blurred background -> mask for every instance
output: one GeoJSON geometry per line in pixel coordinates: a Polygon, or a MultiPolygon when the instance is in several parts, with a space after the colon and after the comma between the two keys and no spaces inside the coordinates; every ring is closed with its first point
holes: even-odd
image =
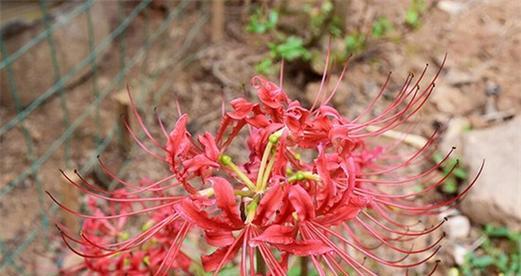
{"type": "MultiPolygon", "coordinates": [[[[391,93],[399,89],[409,72],[419,75],[428,62],[427,79],[435,73],[447,53],[447,59],[434,93],[407,131],[411,133],[413,147],[437,129],[441,134],[436,145],[441,154],[456,145],[456,156],[462,164],[437,192],[442,197],[450,197],[475,174],[483,158],[487,160],[486,171],[462,205],[441,214],[452,218],[443,226],[448,238],[439,256],[442,261],[437,273],[443,275],[521,275],[521,116],[521,69],[521,0],[403,0],[395,1],[371,0],[271,0],[217,0],[213,1],[141,0],[124,1],[108,0],[0,0],[0,275],[52,275],[82,261],[64,247],[53,225],[56,220],[78,230],[79,221],[58,211],[44,192],[49,191],[71,207],[81,210],[84,198],[63,179],[58,170],[77,171],[102,187],[112,190],[116,186],[99,168],[96,157],[100,155],[122,177],[132,180],[155,179],[168,172],[159,164],[147,159],[124,130],[125,119],[134,125],[126,92],[128,86],[153,133],[159,133],[154,109],[170,129],[177,118],[177,100],[182,111],[190,114],[192,132],[215,130],[222,100],[241,96],[254,98],[248,82],[253,75],[262,74],[278,81],[280,60],[285,60],[285,88],[292,97],[308,105],[313,101],[319,86],[329,44],[332,61],[330,84],[335,84],[345,60],[349,57],[349,68],[332,103],[349,119],[359,113],[378,92],[390,70],[393,74],[388,89],[391,93]]],[[[394,97],[389,92],[373,112],[377,113],[394,97]]],[[[434,164],[442,155],[435,153],[426,157],[434,164]]]]}

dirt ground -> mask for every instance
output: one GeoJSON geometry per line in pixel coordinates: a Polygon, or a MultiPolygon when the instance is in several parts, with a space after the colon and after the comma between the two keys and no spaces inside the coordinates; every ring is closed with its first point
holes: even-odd
{"type": "MultiPolygon", "coordinates": [[[[399,40],[383,41],[370,46],[370,54],[353,62],[333,103],[346,115],[354,115],[376,94],[388,71],[394,72],[389,88],[400,87],[408,72],[420,72],[427,62],[432,67],[428,73],[432,75],[447,52],[448,58],[437,86],[437,90],[414,123],[421,127],[413,129],[416,134],[427,135],[437,128],[443,129],[451,118],[466,117],[474,129],[499,124],[521,111],[521,84],[519,80],[519,62],[521,58],[521,1],[511,0],[465,1],[466,7],[455,15],[434,6],[423,16],[420,29],[407,31],[399,40]],[[499,87],[500,94],[487,95],[487,87],[499,87]]],[[[222,97],[229,99],[242,95],[255,98],[248,86],[251,76],[255,74],[254,66],[267,50],[242,31],[241,8],[232,5],[227,9],[226,42],[211,44],[208,40],[210,30],[208,25],[188,46],[180,58],[178,50],[184,43],[170,44],[170,41],[185,41],[188,32],[198,18],[196,10],[183,24],[175,24],[138,69],[132,71],[123,82],[130,83],[144,103],[141,108],[153,133],[160,134],[158,125],[153,116],[153,108],[157,105],[160,115],[168,127],[172,127],[177,117],[176,98],[182,108],[191,118],[190,129],[195,132],[216,128],[222,97]],[[190,64],[187,68],[174,62],[180,60],[190,64]]],[[[29,178],[0,201],[0,215],[3,221],[0,234],[7,247],[13,249],[36,226],[41,207],[34,179],[29,178]]],[[[117,103],[110,95],[104,102],[100,112],[102,123],[100,130],[90,117],[74,135],[71,143],[73,168],[84,164],[92,155],[94,137],[98,134],[105,137],[118,121],[117,103]]],[[[64,130],[59,111],[59,98],[52,99],[30,117],[25,124],[35,144],[36,156],[40,156],[64,130]]],[[[53,264],[63,265],[64,258],[68,256],[51,226],[49,232],[37,237],[34,243],[15,261],[31,273],[46,266],[56,269],[53,264]],[[49,241],[50,248],[44,246],[49,241]]],[[[0,163],[0,185],[13,179],[29,164],[21,130],[17,128],[1,138],[2,156],[0,163]]],[[[39,177],[44,189],[59,195],[63,184],[57,169],[66,167],[62,147],[40,170],[39,177]]],[[[137,180],[144,176],[155,179],[166,173],[165,168],[152,160],[142,159],[137,167],[133,160],[144,155],[134,149],[130,155],[129,172],[125,175],[131,180],[137,180]]],[[[92,101],[91,84],[88,80],[67,92],[71,118],[75,118],[83,111],[84,103],[92,101]]],[[[290,68],[285,76],[287,92],[293,97],[309,102],[309,90],[317,78],[303,79],[290,68]]],[[[388,1],[373,0],[367,13],[386,15],[394,22],[400,22],[408,1],[399,1],[391,5],[388,1]]],[[[99,84],[104,87],[117,72],[113,65],[117,62],[116,55],[109,54],[100,65],[99,84]]],[[[117,169],[122,162],[119,145],[112,144],[101,157],[117,169]]],[[[129,45],[140,45],[142,36],[138,21],[128,33],[129,45]]],[[[439,270],[442,276],[453,262],[448,253],[441,251],[443,262],[439,270]]],[[[0,109],[1,118],[10,118],[13,114],[0,109]]],[[[104,181],[94,172],[88,175],[98,181],[104,181]]],[[[355,14],[351,20],[358,20],[367,14],[355,14]]],[[[45,197],[44,206],[51,206],[51,202],[45,197]]]]}

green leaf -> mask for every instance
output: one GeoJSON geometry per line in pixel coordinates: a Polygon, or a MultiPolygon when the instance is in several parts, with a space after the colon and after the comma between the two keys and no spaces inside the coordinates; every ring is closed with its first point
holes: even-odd
{"type": "Polygon", "coordinates": [[[271,48],[272,55],[278,58],[281,58],[288,61],[292,61],[298,59],[309,60],[311,57],[311,53],[304,47],[302,39],[298,37],[294,36],[289,36],[283,43],[276,45],[272,45],[271,48]]]}
{"type": "Polygon", "coordinates": [[[441,153],[437,152],[435,154],[434,152],[432,159],[433,157],[434,162],[438,163],[442,161],[444,157],[441,153]]]}
{"type": "Polygon", "coordinates": [[[255,69],[257,73],[267,75],[271,75],[274,71],[272,59],[266,58],[259,63],[255,66],[255,69]]]}
{"type": "Polygon", "coordinates": [[[422,14],[426,9],[427,8],[425,0],[412,0],[406,12],[405,19],[405,24],[412,28],[417,28],[420,24],[420,18],[422,14]]]}
{"type": "Polygon", "coordinates": [[[361,34],[351,34],[346,37],[345,42],[347,54],[356,54],[362,51],[365,47],[365,37],[361,34]]]}
{"type": "Polygon", "coordinates": [[[504,227],[496,227],[490,224],[486,224],[485,227],[484,231],[489,237],[500,238],[508,238],[510,234],[510,232],[508,228],[504,227]]]}
{"type": "Polygon", "coordinates": [[[442,186],[442,191],[447,194],[452,194],[457,193],[458,189],[458,186],[454,180],[449,178],[445,182],[442,186]]]}
{"type": "Polygon", "coordinates": [[[273,29],[276,25],[277,24],[279,15],[277,11],[271,10],[268,17],[268,24],[267,24],[270,29],[273,29]]]}
{"type": "Polygon", "coordinates": [[[494,264],[494,258],[490,256],[486,255],[485,256],[481,256],[471,259],[471,264],[476,267],[479,268],[485,268],[493,264],[494,264]]]}
{"type": "Polygon", "coordinates": [[[468,174],[466,170],[462,168],[456,168],[455,170],[454,168],[453,175],[456,177],[462,180],[464,180],[468,178],[468,174]]]}
{"type": "Polygon", "coordinates": [[[392,23],[387,19],[387,17],[382,16],[377,19],[373,24],[372,29],[372,36],[376,38],[379,38],[384,36],[390,31],[393,29],[392,23]]]}
{"type": "Polygon", "coordinates": [[[287,275],[290,276],[299,276],[301,273],[301,269],[299,265],[296,265],[294,266],[289,270],[287,275]]]}
{"type": "Polygon", "coordinates": [[[415,28],[418,27],[419,23],[419,15],[415,10],[409,9],[406,11],[405,22],[408,26],[415,28]]]}
{"type": "Polygon", "coordinates": [[[277,11],[273,10],[269,11],[267,15],[263,15],[260,9],[257,9],[254,14],[251,15],[246,29],[248,32],[262,34],[274,29],[277,24],[279,15],[277,11]]]}
{"type": "Polygon", "coordinates": [[[501,271],[506,272],[508,269],[508,262],[509,260],[508,255],[503,252],[501,252],[497,257],[495,263],[495,264],[499,269],[501,271]]]}

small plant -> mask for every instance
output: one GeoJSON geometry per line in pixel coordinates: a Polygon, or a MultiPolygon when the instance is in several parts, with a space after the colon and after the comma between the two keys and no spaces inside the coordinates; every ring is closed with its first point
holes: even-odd
{"type": "Polygon", "coordinates": [[[484,229],[484,240],[479,249],[475,252],[469,252],[465,257],[465,261],[461,268],[461,273],[466,276],[477,275],[474,273],[479,273],[482,275],[490,273],[500,273],[504,275],[521,275],[521,232],[512,231],[505,227],[498,227],[491,225],[486,225],[484,229]]]}
{"type": "Polygon", "coordinates": [[[362,53],[366,46],[366,40],[367,40],[366,36],[360,33],[355,33],[350,35],[346,36],[345,40],[346,54],[349,55],[362,53]]]}
{"type": "Polygon", "coordinates": [[[264,17],[260,9],[257,9],[253,15],[250,18],[249,22],[247,26],[247,31],[252,33],[263,34],[275,29],[278,19],[279,15],[277,11],[273,10],[269,11],[264,17]]]}
{"type": "Polygon", "coordinates": [[[311,53],[304,47],[302,39],[295,36],[291,36],[286,38],[286,40],[278,44],[273,43],[269,43],[268,47],[270,50],[270,56],[263,59],[260,63],[256,65],[257,72],[268,75],[273,73],[277,69],[274,65],[274,60],[284,60],[288,61],[301,60],[306,61],[311,58],[311,53]]]}
{"type": "Polygon", "coordinates": [[[309,16],[309,29],[313,37],[319,37],[323,36],[324,32],[328,33],[334,37],[340,37],[342,34],[342,29],[340,21],[340,18],[334,15],[334,9],[335,7],[332,1],[322,1],[322,4],[317,6],[313,6],[309,4],[304,4],[303,11],[309,16]]]}
{"type": "Polygon", "coordinates": [[[363,54],[369,45],[378,40],[388,38],[390,33],[394,32],[394,27],[391,21],[385,16],[379,16],[369,23],[370,31],[361,31],[361,26],[344,26],[341,18],[335,14],[335,2],[327,0],[316,3],[309,3],[303,4],[301,9],[292,11],[285,14],[275,10],[262,11],[258,8],[250,17],[247,31],[270,38],[271,42],[266,44],[270,53],[258,63],[255,68],[258,73],[269,75],[273,75],[277,68],[273,65],[282,60],[289,62],[300,61],[304,64],[308,64],[310,69],[317,73],[321,73],[323,63],[315,58],[324,51],[325,41],[331,39],[333,45],[343,45],[343,47],[332,47],[332,58],[337,64],[339,60],[344,60],[349,56],[363,54]],[[289,31],[277,21],[282,16],[287,16],[297,20],[302,20],[304,25],[299,32],[289,31]]]}
{"type": "Polygon", "coordinates": [[[427,7],[425,1],[426,0],[411,0],[409,6],[406,11],[405,18],[405,24],[409,27],[413,29],[417,29],[420,25],[422,15],[425,11],[427,7]]]}
{"type": "Polygon", "coordinates": [[[394,29],[392,22],[386,17],[385,16],[381,16],[376,19],[373,23],[371,33],[373,38],[381,38],[385,36],[394,29]]]}
{"type": "Polygon", "coordinates": [[[311,54],[309,52],[304,46],[303,41],[301,38],[295,36],[291,36],[286,38],[286,40],[278,44],[270,43],[268,46],[270,50],[270,54],[273,59],[281,59],[289,61],[293,61],[297,59],[305,60],[309,60],[311,58],[311,54]]]}

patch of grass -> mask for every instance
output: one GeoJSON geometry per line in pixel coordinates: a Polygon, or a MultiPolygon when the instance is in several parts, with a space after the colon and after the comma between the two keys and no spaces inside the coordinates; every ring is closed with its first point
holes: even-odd
{"type": "Polygon", "coordinates": [[[480,247],[474,252],[469,252],[465,257],[464,263],[457,271],[466,276],[479,275],[521,275],[521,232],[517,232],[504,227],[499,227],[487,224],[484,228],[484,241],[480,247]]]}
{"type": "Polygon", "coordinates": [[[247,31],[252,33],[263,34],[269,31],[274,30],[278,22],[279,14],[276,10],[271,10],[266,13],[268,14],[263,14],[260,9],[257,9],[254,14],[250,16],[248,24],[246,28],[247,31]]]}

